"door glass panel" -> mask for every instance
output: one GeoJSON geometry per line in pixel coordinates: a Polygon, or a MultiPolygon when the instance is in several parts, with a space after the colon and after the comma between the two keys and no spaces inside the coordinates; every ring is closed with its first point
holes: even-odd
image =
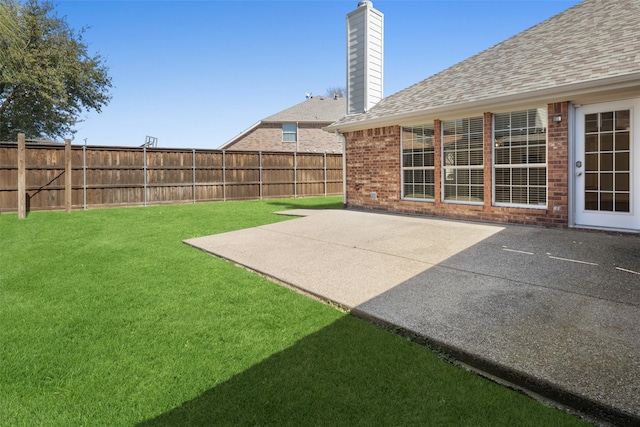
{"type": "Polygon", "coordinates": [[[587,192],[589,191],[585,192],[585,210],[598,210],[598,193],[596,192],[587,192]]]}
{"type": "Polygon", "coordinates": [[[613,169],[613,153],[601,153],[600,158],[600,170],[603,171],[612,171],[613,169]]]}
{"type": "Polygon", "coordinates": [[[617,152],[615,155],[615,170],[617,171],[624,172],[629,171],[629,160],[630,162],[629,152],[617,152]]]}
{"type": "Polygon", "coordinates": [[[614,211],[613,197],[614,195],[613,193],[609,193],[601,192],[600,195],[600,211],[614,211]]]}
{"type": "Polygon", "coordinates": [[[629,182],[630,184],[630,177],[628,173],[617,173],[615,176],[615,187],[617,191],[629,191],[630,189],[629,182]]]}
{"type": "Polygon", "coordinates": [[[598,190],[598,174],[596,173],[587,173],[585,176],[585,189],[588,190],[598,190]]]}
{"type": "Polygon", "coordinates": [[[585,151],[585,210],[594,211],[619,212],[630,212],[631,201],[630,196],[630,110],[622,110],[585,115],[585,127],[584,131],[585,151]]]}
{"type": "Polygon", "coordinates": [[[614,113],[612,112],[609,112],[605,113],[600,113],[601,115],[601,119],[600,132],[608,132],[613,131],[614,127],[614,113]]]}
{"type": "Polygon", "coordinates": [[[612,191],[614,190],[613,185],[613,174],[611,173],[602,173],[600,176],[600,190],[603,191],[612,191]]]}
{"type": "Polygon", "coordinates": [[[616,193],[615,196],[615,211],[618,212],[630,212],[630,200],[629,193],[616,193]]]}
{"type": "Polygon", "coordinates": [[[601,136],[600,147],[600,151],[613,151],[613,133],[608,133],[610,134],[602,134],[601,136]]]}
{"type": "Polygon", "coordinates": [[[615,149],[618,150],[629,150],[629,132],[617,132],[615,135],[615,149]]]}
{"type": "Polygon", "coordinates": [[[585,167],[586,171],[597,171],[599,170],[598,165],[598,155],[597,153],[595,154],[588,154],[584,157],[586,158],[586,163],[585,167]]]}
{"type": "Polygon", "coordinates": [[[587,114],[589,115],[585,115],[585,132],[589,133],[592,132],[598,132],[598,114],[587,114]]]}
{"type": "Polygon", "coordinates": [[[597,133],[592,135],[585,135],[585,151],[588,152],[596,152],[598,149],[598,137],[597,133]]]}
{"type": "Polygon", "coordinates": [[[616,122],[615,129],[618,130],[630,130],[630,110],[625,110],[621,111],[617,111],[616,114],[616,122]]]}

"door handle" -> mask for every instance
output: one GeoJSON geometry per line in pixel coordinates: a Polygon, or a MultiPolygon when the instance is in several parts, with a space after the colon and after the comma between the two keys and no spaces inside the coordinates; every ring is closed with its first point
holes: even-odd
{"type": "Polygon", "coordinates": [[[579,177],[582,176],[582,172],[577,172],[576,175],[577,176],[579,177]]]}

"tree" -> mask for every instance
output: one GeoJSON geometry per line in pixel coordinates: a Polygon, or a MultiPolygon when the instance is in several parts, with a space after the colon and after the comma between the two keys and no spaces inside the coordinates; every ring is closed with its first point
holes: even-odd
{"type": "Polygon", "coordinates": [[[70,28],[66,21],[55,16],[53,4],[48,1],[28,0],[21,4],[13,0],[0,0],[0,141],[15,140],[19,132],[25,133],[28,138],[50,137],[54,139],[72,135],[74,125],[79,122],[82,112],[92,110],[99,112],[111,99],[108,90],[112,86],[107,67],[99,55],[90,56],[83,40],[84,28],[77,32],[70,28]]]}
{"type": "Polygon", "coordinates": [[[326,89],[326,91],[325,96],[330,97],[335,97],[333,96],[341,97],[345,97],[346,95],[346,90],[344,87],[340,87],[336,86],[337,87],[330,87],[326,89]]]}

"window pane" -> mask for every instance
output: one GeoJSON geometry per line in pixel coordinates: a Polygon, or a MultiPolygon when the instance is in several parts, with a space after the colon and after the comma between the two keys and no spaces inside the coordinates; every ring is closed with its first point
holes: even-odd
{"type": "Polygon", "coordinates": [[[629,191],[630,189],[630,175],[627,173],[617,173],[615,176],[615,187],[616,191],[629,191]]]}
{"type": "Polygon", "coordinates": [[[510,164],[510,158],[509,154],[510,152],[509,147],[498,147],[500,148],[495,148],[494,157],[495,163],[500,165],[505,164],[510,164]]]}
{"type": "Polygon", "coordinates": [[[599,130],[598,125],[598,114],[587,114],[589,115],[585,115],[585,132],[587,133],[596,132],[599,130]]]}
{"type": "Polygon", "coordinates": [[[598,193],[596,192],[585,192],[585,210],[591,210],[593,211],[598,210],[598,193]]]}
{"type": "Polygon", "coordinates": [[[586,173],[585,176],[585,189],[588,190],[597,190],[598,188],[598,174],[596,173],[586,173]]]}
{"type": "Polygon", "coordinates": [[[598,155],[597,153],[595,154],[586,154],[585,157],[585,170],[588,171],[598,171],[598,155]]]}
{"type": "Polygon", "coordinates": [[[623,111],[619,111],[615,112],[615,118],[616,120],[615,125],[615,129],[618,130],[629,130],[630,128],[630,110],[625,110],[623,111]]]}
{"type": "Polygon", "coordinates": [[[615,196],[615,203],[614,207],[616,212],[630,212],[630,197],[628,193],[616,193],[615,196]]]}
{"type": "Polygon", "coordinates": [[[499,168],[501,169],[496,169],[495,174],[495,182],[496,186],[500,185],[501,186],[506,186],[511,184],[510,173],[512,171],[508,168],[499,168]]]}
{"type": "MultiPolygon", "coordinates": [[[[484,139],[483,116],[443,121],[442,126],[442,136],[443,148],[442,161],[444,182],[443,187],[444,200],[481,203],[484,197],[483,170],[484,146],[484,139]]],[[[504,136],[508,137],[508,130],[496,138],[496,146],[500,146],[499,137],[504,136]]],[[[509,151],[508,145],[502,152],[508,161],[509,151]]]]}
{"type": "Polygon", "coordinates": [[[601,192],[599,193],[600,199],[599,197],[600,210],[603,211],[614,211],[614,200],[613,193],[609,193],[601,192]]]}
{"type": "Polygon", "coordinates": [[[612,191],[614,190],[613,185],[613,174],[611,173],[603,173],[601,174],[600,175],[600,190],[607,191],[612,191]]]}
{"type": "Polygon", "coordinates": [[[585,151],[588,152],[594,152],[598,151],[598,136],[597,134],[593,134],[591,135],[586,135],[585,138],[585,151]]]}
{"type": "Polygon", "coordinates": [[[547,141],[546,128],[548,119],[546,107],[503,113],[494,115],[494,174],[495,184],[494,191],[496,203],[539,205],[546,205],[546,160],[547,141]],[[504,165],[513,166],[507,169],[504,165]]]}
{"type": "Polygon", "coordinates": [[[615,149],[618,150],[629,150],[629,132],[623,131],[625,132],[617,132],[615,135],[615,149]]]}
{"type": "Polygon", "coordinates": [[[614,112],[609,112],[605,113],[601,113],[601,122],[600,131],[603,132],[613,131],[614,126],[613,125],[614,119],[613,121],[614,116],[614,112]]]}
{"type": "Polygon", "coordinates": [[[601,153],[600,160],[600,170],[603,171],[613,171],[613,153],[601,153]]]}
{"type": "Polygon", "coordinates": [[[618,171],[629,171],[630,160],[629,156],[629,152],[616,152],[615,155],[615,170],[618,171]]]}
{"type": "Polygon", "coordinates": [[[434,166],[433,124],[426,124],[412,127],[404,127],[401,134],[403,151],[403,197],[417,199],[433,199],[434,177],[433,164],[434,166]]]}
{"type": "Polygon", "coordinates": [[[603,151],[613,151],[613,133],[608,133],[610,134],[601,134],[600,141],[600,150],[603,151]]]}
{"type": "Polygon", "coordinates": [[[295,124],[283,124],[282,126],[283,138],[283,142],[296,142],[297,140],[297,125],[295,124]]]}

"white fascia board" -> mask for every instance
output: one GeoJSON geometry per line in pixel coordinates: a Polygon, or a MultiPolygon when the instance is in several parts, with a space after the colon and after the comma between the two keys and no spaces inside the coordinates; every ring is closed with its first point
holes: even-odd
{"type": "MultiPolygon", "coordinates": [[[[578,100],[599,94],[627,89],[635,89],[640,91],[640,72],[593,81],[582,82],[524,93],[491,98],[482,100],[431,108],[364,120],[345,124],[333,124],[323,129],[329,132],[336,132],[341,133],[387,126],[417,124],[420,120],[446,119],[459,118],[471,114],[507,111],[511,108],[520,108],[529,105],[533,106],[542,103],[548,103],[578,100]]],[[[629,90],[628,97],[637,97],[636,93],[629,90]]]]}

